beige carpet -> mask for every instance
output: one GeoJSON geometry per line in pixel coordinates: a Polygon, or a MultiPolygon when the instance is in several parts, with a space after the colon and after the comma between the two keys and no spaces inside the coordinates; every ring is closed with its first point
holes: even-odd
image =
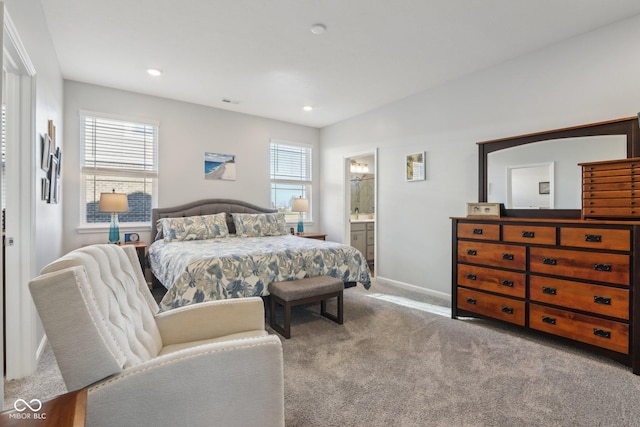
{"type": "MultiPolygon", "coordinates": [[[[435,302],[424,296],[374,284],[369,292],[359,287],[345,291],[345,324],[341,326],[319,316],[317,304],[294,308],[291,340],[283,340],[285,367],[285,413],[288,426],[640,426],[640,377],[633,375],[629,368],[603,358],[493,322],[477,320],[455,320],[423,310],[442,309],[424,303],[435,302]]],[[[61,385],[60,380],[51,377],[52,363],[43,358],[38,374],[25,380],[8,382],[5,386],[6,402],[12,405],[15,398],[42,397],[61,385]],[[36,393],[24,395],[26,389],[36,393]]]]}

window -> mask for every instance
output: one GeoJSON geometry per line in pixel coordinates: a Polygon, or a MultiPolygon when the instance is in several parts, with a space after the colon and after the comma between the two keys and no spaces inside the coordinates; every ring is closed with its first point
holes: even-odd
{"type": "Polygon", "coordinates": [[[83,207],[85,224],[109,223],[111,218],[110,213],[98,212],[98,205],[101,193],[114,190],[118,193],[127,193],[129,211],[118,215],[119,223],[150,223],[155,181],[157,175],[157,159],[158,125],[151,123],[138,123],[81,112],[81,168],[83,179],[83,207]]]}
{"type": "Polygon", "coordinates": [[[284,141],[271,140],[270,149],[270,163],[271,197],[272,207],[284,213],[288,222],[297,222],[299,213],[292,212],[293,199],[301,197],[309,200],[309,212],[303,213],[303,221],[312,221],[311,191],[312,187],[312,146],[284,141]]]}

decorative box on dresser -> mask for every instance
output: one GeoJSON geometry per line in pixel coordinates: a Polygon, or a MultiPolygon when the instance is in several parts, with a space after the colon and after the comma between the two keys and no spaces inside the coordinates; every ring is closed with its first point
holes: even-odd
{"type": "Polygon", "coordinates": [[[568,219],[478,218],[452,218],[453,245],[452,274],[452,317],[481,317],[495,319],[571,340],[577,345],[603,354],[632,367],[634,374],[640,374],[640,294],[638,287],[640,268],[638,250],[640,243],[640,222],[568,219]]]}

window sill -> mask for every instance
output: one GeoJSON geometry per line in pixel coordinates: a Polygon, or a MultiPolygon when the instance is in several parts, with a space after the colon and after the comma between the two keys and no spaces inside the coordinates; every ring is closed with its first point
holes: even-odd
{"type": "MultiPolygon", "coordinates": [[[[101,223],[99,224],[83,224],[79,226],[76,230],[78,234],[91,234],[108,232],[110,228],[110,223],[101,223]]],[[[151,231],[151,227],[150,223],[128,223],[126,224],[120,224],[119,229],[121,232],[138,231],[148,232],[151,231]]]]}

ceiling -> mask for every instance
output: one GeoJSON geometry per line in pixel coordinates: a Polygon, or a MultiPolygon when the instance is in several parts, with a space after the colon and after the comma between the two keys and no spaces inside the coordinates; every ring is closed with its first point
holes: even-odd
{"type": "Polygon", "coordinates": [[[41,0],[64,78],[209,106],[316,127],[324,127],[460,77],[640,13],[640,0],[242,0],[41,0]],[[328,30],[322,35],[313,35],[309,27],[322,22],[328,30]],[[151,67],[162,69],[162,77],[150,77],[145,70],[151,67]],[[312,111],[302,111],[305,105],[314,106],[312,111]]]}

